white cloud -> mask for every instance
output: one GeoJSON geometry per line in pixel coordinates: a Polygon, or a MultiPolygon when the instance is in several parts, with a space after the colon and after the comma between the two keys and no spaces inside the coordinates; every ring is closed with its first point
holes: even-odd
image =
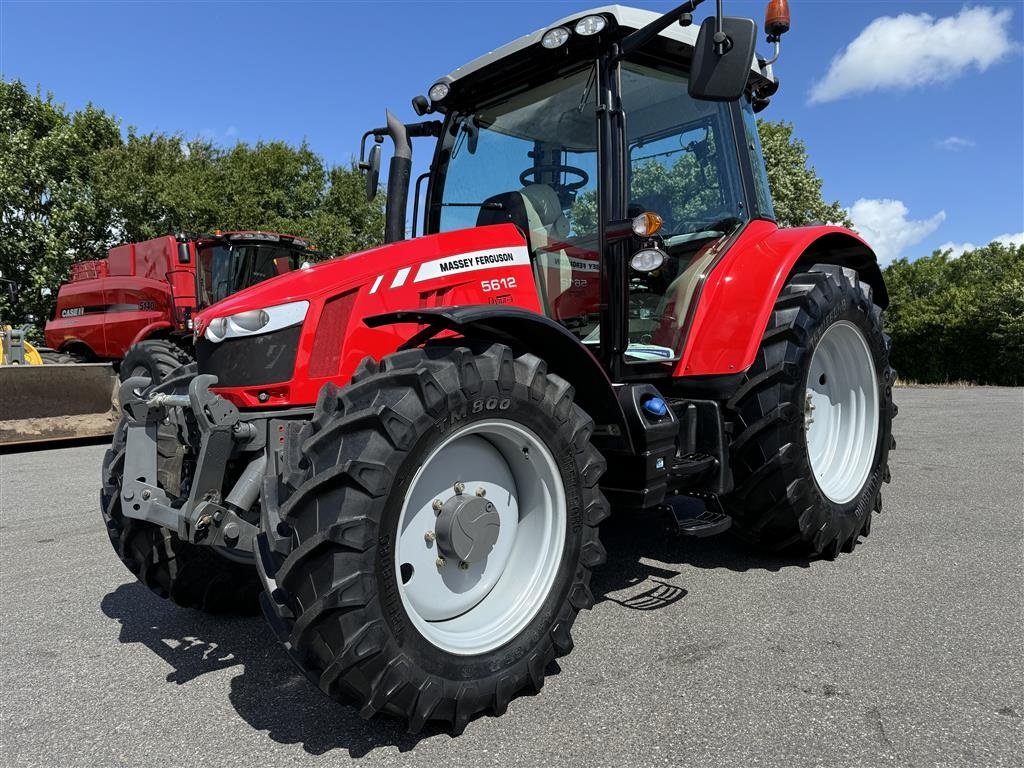
{"type": "Polygon", "coordinates": [[[858,200],[847,210],[855,229],[874,249],[880,263],[884,265],[899,257],[905,249],[921,241],[936,230],[947,217],[944,210],[924,220],[908,220],[909,211],[902,201],[889,199],[858,199],[858,200]]]}
{"type": "MultiPolygon", "coordinates": [[[[937,247],[941,251],[951,250],[950,258],[958,258],[964,253],[984,246],[969,242],[961,243],[947,242],[937,247]]],[[[1006,233],[992,238],[985,243],[986,245],[992,242],[997,242],[1011,246],[1019,246],[1024,245],[1024,232],[1006,233]]]]}
{"type": "Polygon", "coordinates": [[[963,149],[972,148],[976,146],[976,142],[970,139],[953,135],[941,140],[935,141],[935,146],[939,149],[950,151],[959,151],[963,149]]]}
{"type": "Polygon", "coordinates": [[[809,103],[822,103],[837,100],[853,94],[885,89],[902,90],[955,79],[971,67],[983,71],[1018,47],[1008,35],[1013,9],[1006,7],[999,9],[980,6],[963,8],[958,14],[937,19],[926,13],[914,15],[906,13],[894,17],[884,16],[874,20],[842,51],[835,56],[826,75],[811,87],[809,103]]]}

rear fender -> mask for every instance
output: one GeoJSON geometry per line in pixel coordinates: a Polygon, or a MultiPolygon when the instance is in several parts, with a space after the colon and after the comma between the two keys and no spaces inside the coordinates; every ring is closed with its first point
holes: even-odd
{"type": "Polygon", "coordinates": [[[856,233],[840,227],[826,226],[780,229],[771,222],[755,221],[748,225],[706,278],[700,292],[681,358],[674,372],[676,377],[715,376],[741,373],[753,363],[776,300],[790,275],[817,263],[831,263],[858,269],[862,279],[871,284],[875,303],[884,308],[888,305],[888,296],[874,251],[856,233]]]}
{"type": "Polygon", "coordinates": [[[87,360],[95,360],[99,358],[96,352],[88,343],[81,339],[76,337],[70,337],[60,342],[59,347],[55,347],[59,351],[68,354],[76,355],[87,360]]]}
{"type": "Polygon", "coordinates": [[[622,408],[617,399],[606,371],[586,346],[564,327],[542,314],[514,307],[496,307],[492,305],[463,305],[442,308],[392,312],[364,318],[365,324],[372,328],[404,323],[413,323],[427,327],[407,342],[404,347],[418,346],[444,332],[455,332],[468,339],[489,341],[507,345],[517,354],[532,353],[545,361],[549,372],[560,376],[574,386],[576,401],[596,422],[595,438],[599,442],[610,439],[621,444],[630,434],[622,408]]]}

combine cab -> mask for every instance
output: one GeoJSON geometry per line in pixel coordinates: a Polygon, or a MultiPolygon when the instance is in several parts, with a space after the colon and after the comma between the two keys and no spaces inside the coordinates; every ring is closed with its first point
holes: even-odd
{"type": "MultiPolygon", "coordinates": [[[[120,390],[126,413],[102,467],[103,512],[116,553],[148,587],[182,606],[243,611],[260,599],[270,623],[297,664],[322,690],[368,717],[379,712],[404,718],[413,732],[436,720],[458,732],[479,712],[503,713],[517,693],[541,688],[551,660],[572,650],[571,628],[580,610],[591,607],[590,574],[606,558],[597,529],[612,509],[642,526],[657,512],[680,535],[707,536],[730,528],[756,548],[833,558],[867,536],[889,474],[893,378],[881,319],[887,295],[873,252],[856,234],[835,226],[780,230],[774,218],[754,117],[778,87],[768,61],[754,55],[754,21],[717,16],[691,27],[692,0],[663,15],[613,5],[571,15],[476,60],[435,82],[412,106],[427,121],[376,128],[365,165],[372,194],[385,140],[393,145],[387,192],[387,245],[280,277],[231,296],[194,317],[197,360],[158,383],[131,377],[120,390]],[[404,239],[413,138],[434,144],[419,237],[404,239]]],[[[766,25],[770,43],[788,28],[786,3],[773,0],[766,25]]]]}

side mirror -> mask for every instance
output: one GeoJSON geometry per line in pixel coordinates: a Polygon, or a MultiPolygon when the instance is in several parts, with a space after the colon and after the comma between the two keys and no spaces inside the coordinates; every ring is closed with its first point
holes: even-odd
{"type": "Polygon", "coordinates": [[[381,161],[381,145],[375,142],[371,147],[369,153],[368,160],[361,165],[366,175],[366,190],[367,200],[372,201],[377,194],[379,182],[379,176],[381,161]]]}
{"type": "Polygon", "coordinates": [[[696,99],[712,101],[732,101],[741,97],[747,84],[754,56],[757,29],[753,19],[734,17],[722,17],[722,34],[716,33],[716,19],[710,16],[702,23],[694,49],[688,88],[690,96],[696,99]]]}

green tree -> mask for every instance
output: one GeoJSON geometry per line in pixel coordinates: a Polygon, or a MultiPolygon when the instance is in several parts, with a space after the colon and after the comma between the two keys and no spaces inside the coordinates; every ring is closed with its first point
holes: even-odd
{"type": "Polygon", "coordinates": [[[223,149],[201,139],[186,140],[182,134],[140,133],[131,127],[123,140],[117,120],[91,105],[71,114],[50,96],[33,95],[18,81],[0,83],[0,261],[0,274],[17,285],[20,297],[13,302],[0,290],[0,317],[17,325],[31,319],[40,327],[52,313],[58,287],[66,280],[71,262],[103,257],[110,246],[174,233],[238,229],[261,229],[298,235],[310,240],[324,255],[339,255],[379,245],[383,235],[383,198],[366,202],[362,177],[352,164],[329,168],[305,142],[296,148],[278,140],[223,149]]]}
{"type": "Polygon", "coordinates": [[[818,223],[832,223],[850,227],[851,223],[845,210],[838,202],[826,203],[821,194],[823,182],[809,162],[806,144],[800,139],[794,137],[794,126],[789,122],[759,119],[757,123],[774,207],[778,223],[785,227],[803,226],[818,223]]]}
{"type": "Polygon", "coordinates": [[[218,208],[216,199],[217,181],[216,169],[220,153],[211,143],[200,140],[186,141],[182,135],[140,134],[130,128],[125,142],[100,153],[96,160],[98,193],[104,200],[111,213],[111,234],[114,242],[136,242],[172,233],[209,231],[217,228],[218,208]]]}
{"type": "Polygon", "coordinates": [[[994,243],[953,258],[949,251],[938,251],[912,262],[902,257],[889,265],[883,274],[891,298],[885,324],[893,340],[893,361],[902,378],[934,384],[961,380],[985,384],[1024,385],[1024,248],[994,243]]]}
{"type": "Polygon", "coordinates": [[[0,295],[0,315],[9,322],[20,323],[34,318],[41,323],[51,313],[57,289],[73,261],[102,256],[109,241],[110,212],[101,196],[96,194],[96,155],[122,142],[116,120],[92,105],[71,115],[49,95],[31,94],[20,81],[0,83],[0,266],[3,277],[13,280],[18,288],[18,298],[11,302],[3,291],[0,295]]]}

